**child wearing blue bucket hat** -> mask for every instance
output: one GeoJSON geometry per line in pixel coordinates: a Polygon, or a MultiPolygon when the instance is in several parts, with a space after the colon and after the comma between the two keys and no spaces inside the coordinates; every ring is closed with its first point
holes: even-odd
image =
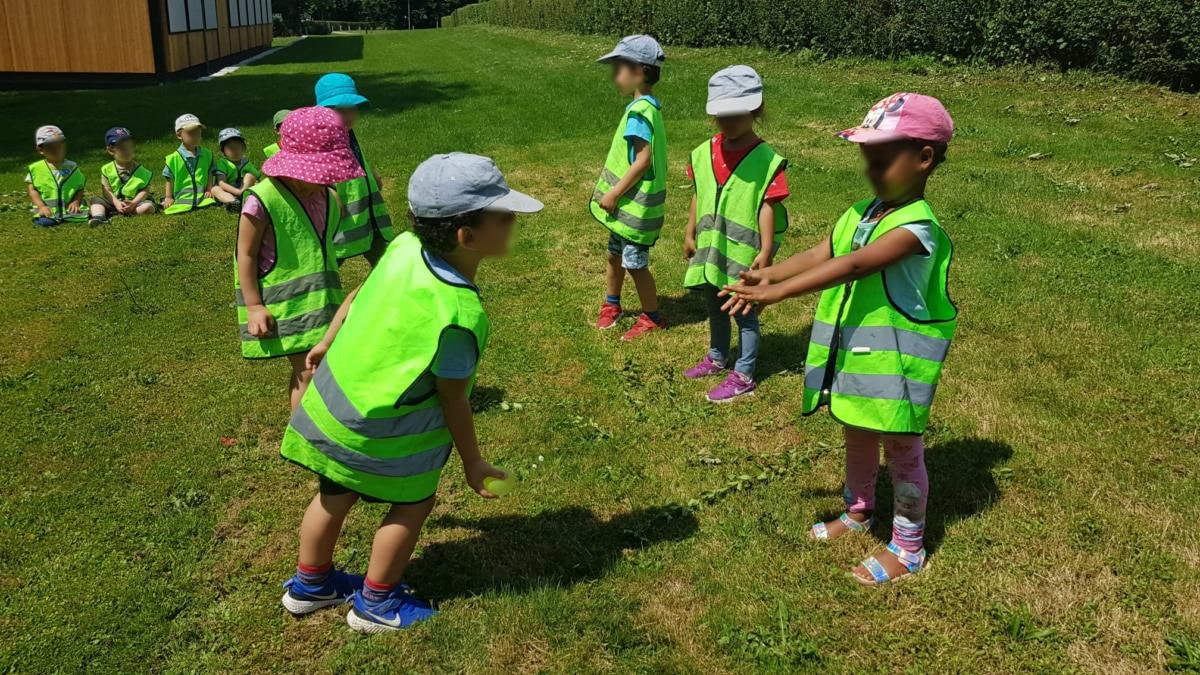
{"type": "Polygon", "coordinates": [[[337,184],[336,190],[346,210],[347,217],[343,219],[334,241],[337,256],[340,261],[362,254],[373,268],[395,235],[389,213],[381,194],[379,175],[369,163],[354,131],[360,110],[369,106],[369,100],[358,93],[355,81],[348,75],[341,73],[329,73],[318,79],[315,88],[316,105],[333,109],[341,116],[350,133],[350,146],[364,173],[363,177],[337,184]]]}

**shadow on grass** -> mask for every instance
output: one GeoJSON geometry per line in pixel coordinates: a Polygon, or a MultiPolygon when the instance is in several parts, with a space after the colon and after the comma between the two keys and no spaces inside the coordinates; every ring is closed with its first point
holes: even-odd
{"type": "Polygon", "coordinates": [[[685,291],[682,295],[674,296],[661,296],[659,300],[660,310],[670,326],[680,326],[706,322],[708,318],[708,313],[703,295],[697,291],[685,291]]]}
{"type": "Polygon", "coordinates": [[[327,63],[357,61],[363,59],[363,35],[339,35],[335,36],[311,36],[276,52],[256,63],[273,65],[299,63],[327,63]]]}
{"type": "Polygon", "coordinates": [[[500,387],[484,386],[478,386],[473,389],[470,398],[470,402],[472,407],[472,411],[476,414],[480,414],[499,407],[506,397],[506,390],[500,387]]]}
{"type": "Polygon", "coordinates": [[[803,368],[811,333],[811,323],[807,324],[799,334],[782,334],[770,332],[770,323],[764,322],[761,336],[757,376],[759,382],[784,372],[803,374],[803,368]]]}
{"type": "Polygon", "coordinates": [[[571,506],[530,516],[508,515],[469,520],[451,516],[439,518],[430,524],[434,526],[473,529],[476,534],[466,539],[429,545],[408,569],[405,576],[431,598],[440,600],[498,591],[523,592],[542,587],[563,587],[600,578],[627,554],[669,541],[680,541],[694,535],[699,523],[688,510],[672,506],[644,508],[602,520],[587,508],[571,506]]]}
{"type": "MultiPolygon", "coordinates": [[[[1010,459],[1013,452],[1011,446],[1001,441],[976,438],[963,438],[939,442],[927,448],[925,456],[930,485],[926,519],[925,546],[928,553],[934,552],[944,537],[948,526],[986,511],[999,497],[1001,492],[993,475],[993,468],[1010,459]]],[[[893,510],[891,479],[885,467],[881,472],[876,492],[876,522],[873,533],[884,541],[890,541],[893,510]]],[[[830,520],[837,517],[840,510],[821,515],[821,520],[830,520]]]]}

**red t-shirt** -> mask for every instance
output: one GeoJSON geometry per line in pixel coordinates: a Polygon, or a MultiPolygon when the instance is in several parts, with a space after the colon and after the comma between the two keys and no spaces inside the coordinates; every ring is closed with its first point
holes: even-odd
{"type": "MultiPolygon", "coordinates": [[[[732,173],[731,167],[736,167],[758,144],[753,144],[737,150],[728,150],[723,147],[724,143],[723,135],[718,133],[710,144],[712,151],[712,165],[714,173],[719,185],[724,185],[732,173]]],[[[783,171],[779,171],[772,179],[767,189],[765,197],[767,202],[776,203],[788,197],[790,193],[785,176],[783,171]]],[[[687,176],[694,182],[694,173],[690,161],[687,167],[687,176]]]]}

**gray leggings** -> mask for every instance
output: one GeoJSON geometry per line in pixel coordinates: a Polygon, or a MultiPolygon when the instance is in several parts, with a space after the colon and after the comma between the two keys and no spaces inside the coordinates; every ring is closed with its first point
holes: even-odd
{"type": "MultiPolygon", "coordinates": [[[[718,289],[713,286],[707,286],[703,289],[709,314],[710,340],[710,357],[721,364],[728,365],[730,356],[732,335],[730,318],[720,307],[727,299],[718,297],[718,289]]],[[[739,316],[735,319],[739,329],[739,356],[733,367],[736,371],[753,379],[759,350],[760,332],[759,315],[756,311],[746,316],[739,316]]]]}

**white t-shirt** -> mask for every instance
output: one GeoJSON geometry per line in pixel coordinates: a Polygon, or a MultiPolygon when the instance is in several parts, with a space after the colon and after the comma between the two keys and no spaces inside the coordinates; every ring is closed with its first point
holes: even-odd
{"type": "MultiPolygon", "coordinates": [[[[933,272],[937,241],[932,221],[920,221],[900,226],[916,235],[926,252],[909,256],[885,270],[887,277],[887,289],[892,299],[903,312],[917,319],[928,320],[930,316],[925,297],[933,272]]],[[[882,202],[875,201],[867,210],[858,225],[854,238],[854,249],[859,248],[866,243],[879,220],[875,214],[882,202]]]]}

